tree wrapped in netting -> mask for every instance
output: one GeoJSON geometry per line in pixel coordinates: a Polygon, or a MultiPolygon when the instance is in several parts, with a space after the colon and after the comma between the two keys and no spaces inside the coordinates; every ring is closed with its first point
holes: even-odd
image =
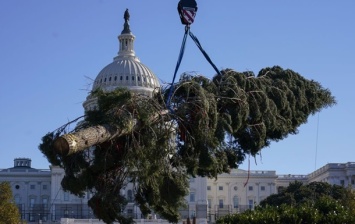
{"type": "Polygon", "coordinates": [[[66,125],[44,136],[39,148],[52,164],[62,167],[66,172],[62,182],[63,189],[81,197],[88,189],[95,195],[90,199],[89,204],[96,216],[107,223],[111,223],[116,220],[122,223],[133,221],[124,217],[122,212],[127,202],[121,191],[130,183],[134,186],[134,198],[144,215],[153,211],[172,222],[177,222],[179,218],[179,209],[185,205],[184,197],[189,193],[189,178],[199,176],[214,178],[220,173],[227,172],[241,164],[247,155],[255,156],[259,154],[262,148],[269,146],[272,141],[279,141],[291,134],[297,134],[299,125],[306,123],[308,117],[324,108],[334,105],[335,101],[329,90],[322,87],[318,82],[306,79],[296,72],[276,67],[262,69],[256,77],[252,72],[237,72],[229,68],[210,79],[205,77],[186,74],[182,75],[178,83],[156,91],[153,97],[132,93],[124,88],[109,92],[96,90],[90,94],[97,98],[98,110],[86,111],[84,118],[71,130],[66,125]],[[173,88],[171,96],[169,88],[173,88]]]}

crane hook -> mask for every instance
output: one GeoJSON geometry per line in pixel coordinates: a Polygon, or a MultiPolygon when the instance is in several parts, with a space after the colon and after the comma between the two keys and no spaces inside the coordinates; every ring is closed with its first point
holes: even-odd
{"type": "Polygon", "coordinates": [[[178,4],[178,5],[177,9],[180,17],[181,23],[187,26],[188,26],[194,22],[194,18],[195,18],[197,10],[198,9],[197,4],[195,0],[180,0],[178,4]]]}

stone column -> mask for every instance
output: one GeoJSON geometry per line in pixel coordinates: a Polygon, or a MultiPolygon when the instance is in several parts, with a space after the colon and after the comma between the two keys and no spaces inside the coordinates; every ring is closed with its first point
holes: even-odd
{"type": "Polygon", "coordinates": [[[257,197],[256,204],[259,204],[260,200],[259,197],[260,199],[260,185],[259,187],[260,183],[261,182],[256,182],[258,183],[255,183],[257,187],[257,197]]]}

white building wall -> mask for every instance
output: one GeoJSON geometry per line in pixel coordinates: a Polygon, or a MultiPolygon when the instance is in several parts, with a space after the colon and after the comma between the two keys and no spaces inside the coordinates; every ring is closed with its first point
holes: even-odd
{"type": "MultiPolygon", "coordinates": [[[[83,216],[86,218],[86,214],[77,216],[77,207],[83,207],[85,211],[88,209],[87,202],[91,196],[87,194],[85,198],[79,198],[74,195],[69,194],[69,198],[65,198],[65,193],[61,187],[61,182],[64,176],[64,171],[62,168],[55,166],[51,166],[51,177],[52,187],[51,191],[52,205],[52,213],[55,214],[55,220],[58,220],[59,217],[70,218],[77,217],[79,218],[83,216]]],[[[207,199],[206,194],[207,178],[202,177],[190,178],[190,193],[195,194],[191,198],[190,194],[185,197],[188,207],[186,211],[182,210],[182,217],[183,219],[198,217],[199,221],[206,222],[207,218],[207,199]],[[204,207],[204,211],[200,210],[204,207]]],[[[142,216],[141,212],[138,206],[131,199],[128,203],[124,211],[123,211],[125,215],[133,217],[134,219],[147,218],[142,216]]],[[[130,196],[130,194],[134,195],[134,187],[132,183],[128,183],[126,187],[120,192],[128,199],[130,196]]],[[[152,219],[158,215],[152,214],[152,219]]],[[[93,217],[91,212],[88,218],[93,217]]]]}
{"type": "Polygon", "coordinates": [[[241,212],[247,209],[252,209],[255,205],[259,204],[261,200],[265,199],[268,196],[276,192],[275,185],[277,176],[275,171],[248,171],[236,169],[227,174],[227,173],[218,175],[218,179],[207,179],[207,194],[210,222],[221,216],[232,213],[241,212]]]}
{"type": "Polygon", "coordinates": [[[13,168],[4,169],[0,170],[0,182],[10,182],[11,188],[13,194],[14,200],[18,207],[21,214],[21,219],[29,221],[35,221],[39,219],[48,220],[50,217],[50,213],[49,209],[50,205],[51,187],[50,170],[37,169],[31,168],[31,160],[26,158],[16,158],[13,168]]]}
{"type": "Polygon", "coordinates": [[[279,193],[282,189],[288,187],[291,182],[295,182],[296,181],[301,182],[305,184],[309,183],[308,182],[308,176],[306,175],[294,175],[288,174],[286,175],[278,175],[278,177],[276,180],[276,192],[274,193],[279,193]]]}
{"type": "MultiPolygon", "coordinates": [[[[199,222],[206,223],[206,216],[211,222],[217,217],[236,212],[240,212],[252,208],[269,195],[276,193],[279,187],[287,187],[291,182],[300,181],[306,184],[315,181],[320,181],[339,185],[350,186],[355,190],[355,162],[350,162],[346,163],[330,163],[316,170],[308,175],[276,175],[276,171],[257,171],[233,170],[228,174],[220,174],[217,179],[209,179],[201,177],[191,178],[190,182],[190,194],[185,197],[188,207],[186,211],[182,211],[182,217],[184,221],[189,217],[198,217],[199,222]],[[201,208],[206,209],[201,212],[201,208]],[[192,198],[191,193],[195,194],[192,198]]],[[[22,215],[22,219],[36,221],[40,218],[43,220],[59,220],[63,218],[89,219],[94,217],[87,205],[87,201],[90,199],[91,195],[87,194],[83,199],[70,194],[65,193],[61,188],[61,182],[64,176],[64,171],[61,167],[51,166],[49,170],[37,169],[23,166],[0,170],[0,182],[5,181],[10,182],[14,197],[15,202],[20,205],[22,215]]],[[[132,200],[128,205],[125,212],[131,209],[135,219],[140,219],[141,217],[139,209],[132,200]]],[[[134,187],[130,183],[123,192],[128,197],[128,191],[134,187]]]]}
{"type": "Polygon", "coordinates": [[[59,220],[62,218],[94,218],[93,214],[91,210],[88,206],[87,203],[90,197],[91,196],[87,194],[82,198],[72,194],[63,190],[61,186],[61,182],[64,176],[64,170],[57,166],[51,166],[51,180],[52,184],[51,193],[51,201],[52,207],[51,205],[52,220],[59,220]]]}
{"type": "Polygon", "coordinates": [[[355,162],[350,162],[346,163],[329,163],[322,167],[316,170],[308,175],[308,182],[320,181],[321,182],[326,182],[330,184],[341,185],[346,187],[350,186],[351,188],[355,189],[355,162]]]}
{"type": "Polygon", "coordinates": [[[197,218],[201,221],[206,221],[207,219],[207,189],[207,178],[205,177],[198,177],[194,178],[190,178],[190,190],[189,195],[186,196],[185,199],[188,205],[187,211],[181,211],[181,215],[183,219],[192,218],[196,217],[197,218]]]}

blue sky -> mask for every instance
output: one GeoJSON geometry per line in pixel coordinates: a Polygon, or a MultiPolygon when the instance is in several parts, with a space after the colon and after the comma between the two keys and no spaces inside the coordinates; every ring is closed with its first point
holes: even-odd
{"type": "MultiPolygon", "coordinates": [[[[123,27],[123,14],[125,9],[129,8],[131,16],[130,20],[131,30],[136,37],[135,50],[142,63],[146,65],[164,82],[171,82],[184,30],[178,17],[176,6],[178,1],[166,0],[143,1],[135,0],[58,0],[13,0],[0,2],[0,168],[13,167],[13,158],[22,157],[32,158],[32,167],[48,169],[49,164],[38,149],[42,135],[83,114],[82,104],[91,88],[92,81],[104,66],[110,63],[118,51],[118,37],[123,27]]],[[[308,123],[301,126],[298,135],[293,135],[262,150],[262,157],[250,158],[250,168],[254,170],[276,170],[278,174],[307,174],[328,163],[355,162],[355,143],[354,139],[355,113],[355,76],[354,72],[355,58],[355,0],[332,1],[309,0],[289,1],[273,0],[237,1],[233,0],[215,1],[199,0],[197,16],[191,30],[199,39],[202,45],[219,69],[230,68],[240,71],[252,70],[256,73],[262,68],[276,65],[294,70],[309,79],[316,80],[331,91],[338,101],[336,106],[328,108],[309,118],[308,123]]],[[[185,53],[178,74],[188,71],[212,77],[215,73],[193,42],[188,38],[185,53]]],[[[248,169],[248,160],[240,168],[248,169]]]]}

